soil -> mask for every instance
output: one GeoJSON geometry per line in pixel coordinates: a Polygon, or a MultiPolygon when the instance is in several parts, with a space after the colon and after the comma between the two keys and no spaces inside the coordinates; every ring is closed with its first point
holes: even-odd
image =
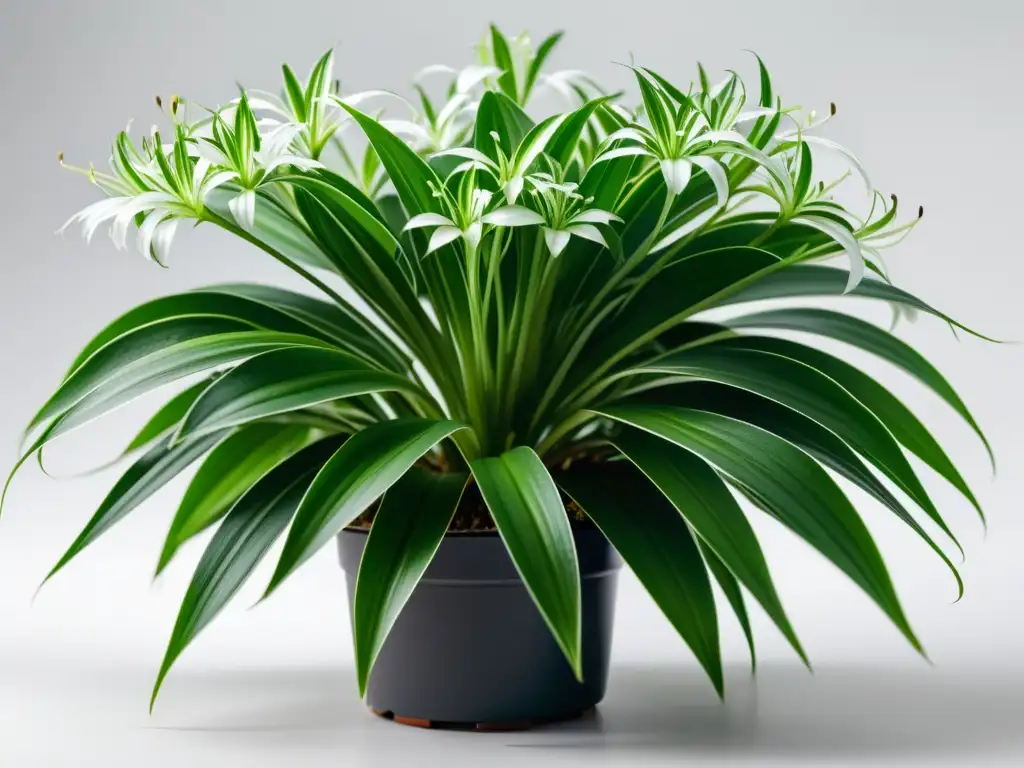
{"type": "MultiPolygon", "coordinates": [[[[466,488],[447,531],[461,533],[492,532],[497,531],[493,520],[483,500],[477,485],[471,482],[466,488]]],[[[582,509],[572,500],[562,494],[562,499],[572,527],[592,527],[593,523],[586,516],[582,509]]],[[[376,502],[352,523],[350,527],[369,529],[380,502],[376,502]]]]}

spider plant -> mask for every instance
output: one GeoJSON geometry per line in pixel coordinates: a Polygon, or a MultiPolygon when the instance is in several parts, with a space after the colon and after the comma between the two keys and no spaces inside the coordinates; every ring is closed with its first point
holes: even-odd
{"type": "Polygon", "coordinates": [[[415,105],[385,92],[343,95],[334,81],[328,52],[303,83],[286,65],[281,96],[245,91],[216,109],[174,98],[165,114],[171,127],[134,143],[125,130],[114,139],[110,173],[78,168],[107,195],[72,218],[89,238],[104,223],[122,249],[133,225],[142,256],[163,264],[180,221],[226,229],[309,281],[308,294],[255,284],[217,285],[149,301],[113,321],[86,346],[29,425],[21,464],[53,440],[152,390],[180,386],[124,450],[129,467],[51,572],[52,576],[178,473],[201,461],[169,528],[155,571],[161,572],[190,538],[215,527],[183,601],[152,696],[181,652],[225,606],[279,537],[285,539],[266,596],[354,520],[373,513],[353,606],[357,675],[361,692],[385,638],[469,492],[482,500],[527,589],[572,668],[580,671],[580,584],[572,527],[578,509],[617,549],[722,693],[719,623],[711,582],[717,582],[754,648],[745,600],[756,600],[806,662],[741,499],[782,523],[844,571],[922,654],[875,543],[833,474],[860,487],[910,527],[962,583],[945,549],[959,546],[905,455],[909,451],[981,508],[939,441],[884,385],[840,357],[776,333],[794,330],[866,350],[923,382],[985,439],[964,403],[933,365],[890,332],[841,311],[793,305],[764,309],[764,299],[871,298],[964,327],[885,279],[878,251],[902,240],[920,218],[901,219],[897,199],[873,191],[859,214],[833,199],[835,185],[815,175],[816,152],[839,152],[863,175],[853,155],[813,133],[821,121],[781,100],[760,58],[756,100],[735,72],[713,84],[703,68],[684,86],[642,66],[632,66],[641,103],[603,92],[578,73],[542,73],[557,34],[534,50],[526,36],[510,39],[493,27],[471,68],[447,71],[451,87],[435,94],[421,77],[415,105]],[[539,87],[554,87],[575,101],[566,112],[535,118],[523,106],[539,87]]]}

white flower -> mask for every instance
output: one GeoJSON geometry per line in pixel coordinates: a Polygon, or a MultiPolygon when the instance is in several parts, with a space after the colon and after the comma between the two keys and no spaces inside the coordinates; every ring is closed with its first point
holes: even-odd
{"type": "Polygon", "coordinates": [[[491,135],[495,144],[496,161],[478,149],[467,147],[458,147],[438,152],[434,156],[456,156],[468,160],[455,171],[461,171],[473,168],[485,171],[497,181],[509,205],[514,205],[523,190],[525,175],[530,166],[543,151],[568,115],[557,115],[549,118],[535,126],[522,140],[511,156],[507,156],[501,144],[500,137],[495,131],[491,135]]]}
{"type": "Polygon", "coordinates": [[[412,217],[404,227],[403,231],[426,227],[437,227],[431,236],[426,253],[430,253],[462,237],[470,248],[475,249],[482,238],[483,212],[490,203],[492,195],[489,191],[477,189],[472,191],[468,205],[455,210],[453,218],[437,213],[424,213],[412,217]]]}
{"type": "Polygon", "coordinates": [[[478,106],[466,93],[457,93],[445,103],[441,109],[435,113],[425,94],[421,94],[424,102],[424,112],[422,116],[416,115],[413,120],[400,120],[388,119],[380,121],[381,125],[396,134],[406,136],[412,140],[410,143],[417,152],[427,152],[434,153],[449,149],[464,143],[473,127],[472,117],[478,106]]]}
{"type": "Polygon", "coordinates": [[[582,198],[575,190],[576,184],[557,183],[542,175],[528,177],[542,213],[520,205],[507,205],[483,216],[483,223],[499,226],[516,226],[541,225],[545,243],[553,258],[562,253],[572,236],[581,237],[607,247],[607,242],[596,225],[608,225],[614,222],[622,222],[621,218],[609,212],[598,209],[584,207],[592,200],[582,198]]]}
{"type": "Polygon", "coordinates": [[[488,78],[496,77],[502,74],[502,70],[496,67],[487,65],[472,65],[459,69],[446,65],[438,64],[426,67],[419,71],[414,78],[414,83],[419,84],[431,75],[440,74],[454,75],[455,94],[467,94],[476,86],[483,82],[488,78]]]}
{"type": "Polygon", "coordinates": [[[143,256],[164,264],[180,218],[198,219],[204,213],[206,199],[213,190],[231,179],[232,173],[216,167],[207,160],[189,156],[186,146],[188,140],[184,129],[178,125],[175,140],[168,155],[157,131],[151,142],[143,141],[143,155],[131,144],[126,131],[121,132],[115,142],[111,163],[113,174],[101,174],[92,169],[83,172],[95,183],[113,196],[90,205],[70,218],[60,229],[61,234],[72,224],[80,223],[86,240],[90,241],[98,226],[111,221],[110,236],[118,250],[126,248],[127,232],[131,223],[141,214],[145,217],[139,228],[137,245],[143,256]]]}

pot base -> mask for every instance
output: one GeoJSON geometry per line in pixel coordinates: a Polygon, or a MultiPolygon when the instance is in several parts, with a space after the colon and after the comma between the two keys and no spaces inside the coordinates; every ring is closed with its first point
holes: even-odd
{"type": "Polygon", "coordinates": [[[500,732],[523,731],[546,725],[592,717],[597,710],[593,707],[577,713],[559,717],[519,721],[474,723],[437,721],[418,718],[404,717],[391,712],[368,707],[372,713],[384,719],[392,720],[396,723],[407,726],[430,729],[455,730],[483,732],[500,732]]]}

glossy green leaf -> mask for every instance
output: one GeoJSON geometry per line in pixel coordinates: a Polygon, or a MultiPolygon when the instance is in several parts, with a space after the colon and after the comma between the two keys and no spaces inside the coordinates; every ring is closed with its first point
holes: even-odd
{"type": "Polygon", "coordinates": [[[502,72],[497,81],[499,88],[510,98],[518,102],[519,96],[514,65],[507,40],[493,23],[490,27],[491,39],[491,47],[495,64],[502,72]]]}
{"type": "Polygon", "coordinates": [[[560,30],[546,37],[538,46],[535,55],[528,68],[526,76],[526,81],[523,90],[524,102],[532,92],[538,77],[548,57],[560,41],[564,33],[560,30]]]}
{"type": "Polygon", "coordinates": [[[312,433],[309,427],[294,424],[256,423],[233,432],[211,451],[192,479],[170,525],[156,570],[158,576],[169,563],[181,545],[219,520],[242,495],[270,470],[305,446],[310,440],[312,433]]]}
{"type": "Polygon", "coordinates": [[[888,508],[917,534],[945,563],[955,578],[958,592],[957,600],[962,597],[964,585],[958,570],[946,554],[903,505],[868,469],[854,451],[834,433],[811,419],[779,403],[744,390],[717,384],[703,383],[689,383],[657,392],[653,399],[675,405],[718,413],[759,427],[799,447],[821,463],[855,484],[888,508]]]}
{"type": "Polygon", "coordinates": [[[784,611],[756,536],[741,508],[723,481],[703,458],[685,449],[637,429],[627,429],[614,438],[614,444],[669,500],[713,553],[724,562],[728,569],[759,602],[803,661],[808,664],[807,657],[784,611]]]}
{"type": "Polygon", "coordinates": [[[371,425],[352,436],[324,466],[311,485],[297,512],[275,571],[266,590],[266,596],[273,592],[284,580],[340,531],[354,520],[375,500],[408,471],[410,467],[439,442],[465,426],[456,422],[419,419],[401,419],[371,425]]]}
{"type": "Polygon", "coordinates": [[[148,445],[160,437],[177,428],[179,424],[195,401],[211,383],[211,379],[206,379],[189,387],[171,399],[155,413],[137,433],[125,449],[123,455],[127,455],[148,445]]]}
{"type": "Polygon", "coordinates": [[[586,467],[576,463],[569,470],[556,473],[557,483],[585,512],[612,544],[702,665],[719,695],[723,695],[723,677],[716,607],[707,571],[696,542],[685,520],[663,494],[630,462],[616,462],[597,467],[586,467]]]}
{"type": "Polygon", "coordinates": [[[224,437],[223,432],[206,436],[171,448],[169,439],[162,441],[146,453],[125,472],[105,498],[93,516],[72,544],[48,574],[44,583],[51,578],[84,549],[112,527],[145,500],[218,443],[224,437]]]}
{"type": "Polygon", "coordinates": [[[532,449],[521,445],[497,457],[478,459],[472,463],[473,475],[518,573],[578,679],[582,679],[580,572],[574,540],[567,515],[556,485],[541,460],[532,449]]]}
{"type": "Polygon", "coordinates": [[[342,438],[329,438],[312,445],[284,462],[261,478],[231,509],[212,538],[197,566],[179,612],[153,691],[150,704],[151,711],[166,676],[173,664],[188,645],[216,616],[237,592],[291,520],[315,473],[338,447],[342,438]]]}
{"type": "Polygon", "coordinates": [[[787,340],[763,337],[741,336],[728,343],[785,356],[812,366],[838,383],[875,415],[894,437],[961,492],[984,519],[980,505],[962,477],[942,448],[928,430],[907,407],[872,377],[852,365],[827,353],[787,340]]]}
{"type": "Polygon", "coordinates": [[[360,695],[365,695],[367,682],[376,659],[397,618],[439,547],[460,500],[468,478],[465,473],[439,474],[414,466],[388,490],[375,514],[358,572],[353,609],[353,625],[357,678],[360,695]]]}
{"type": "Polygon", "coordinates": [[[352,356],[337,350],[299,347],[275,350],[258,355],[240,364],[222,376],[197,399],[181,424],[175,439],[182,439],[337,400],[375,392],[388,391],[420,392],[409,379],[393,373],[373,369],[352,356]]]}
{"type": "Polygon", "coordinates": [[[664,356],[634,369],[640,372],[679,375],[723,383],[760,394],[806,415],[834,432],[873,464],[913,499],[950,538],[956,540],[936,508],[892,435],[873,413],[835,381],[808,362],[771,352],[741,337],[700,346],[664,356]]]}
{"type": "Polygon", "coordinates": [[[651,406],[614,406],[602,409],[603,415],[646,430],[697,454],[714,466],[770,514],[802,537],[843,571],[880,606],[916,650],[924,652],[904,614],[881,556],[864,523],[839,487],[811,457],[781,438],[742,422],[711,413],[686,409],[651,406]]]}
{"type": "Polygon", "coordinates": [[[756,649],[753,632],[742,591],[739,582],[729,569],[708,545],[702,540],[698,538],[697,543],[709,571],[714,576],[731,607],[744,634],[748,647],[751,663],[751,669],[752,673],[756,672],[757,662],[756,649]]]}
{"type": "Polygon", "coordinates": [[[882,300],[895,304],[907,306],[937,317],[970,334],[988,341],[997,341],[963,325],[907,292],[883,281],[869,278],[862,280],[849,294],[844,294],[849,274],[846,270],[819,265],[797,264],[766,275],[743,290],[725,297],[718,302],[719,306],[771,299],[823,296],[849,296],[882,300]]]}
{"type": "Polygon", "coordinates": [[[750,314],[728,322],[730,326],[736,328],[773,328],[809,332],[841,341],[878,356],[915,377],[943,399],[970,425],[984,444],[994,467],[995,460],[990,444],[963,401],[941,373],[918,352],[894,335],[863,320],[838,312],[813,308],[790,308],[750,314]]]}
{"type": "Polygon", "coordinates": [[[497,162],[495,139],[492,134],[497,134],[499,143],[506,157],[511,157],[514,150],[534,125],[532,120],[513,99],[498,91],[486,91],[481,98],[475,123],[473,143],[474,147],[497,162]]]}

